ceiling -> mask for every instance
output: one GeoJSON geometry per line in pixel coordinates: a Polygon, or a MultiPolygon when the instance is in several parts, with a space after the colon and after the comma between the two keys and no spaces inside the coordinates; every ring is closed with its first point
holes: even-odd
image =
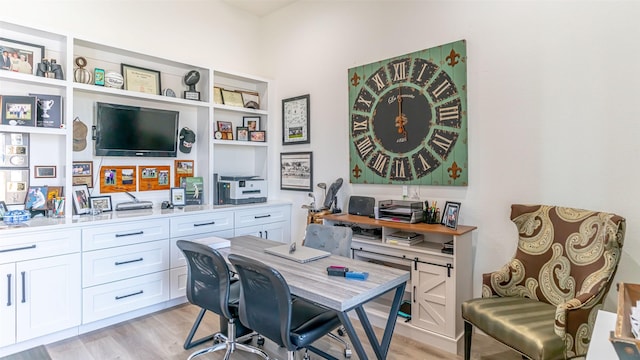
{"type": "Polygon", "coordinates": [[[299,0],[222,0],[225,2],[235,7],[248,12],[259,17],[265,16],[279,9],[299,0]]]}

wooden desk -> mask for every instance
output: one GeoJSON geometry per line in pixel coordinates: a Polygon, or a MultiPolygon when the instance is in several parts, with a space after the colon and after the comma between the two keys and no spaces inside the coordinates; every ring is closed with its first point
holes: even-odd
{"type": "Polygon", "coordinates": [[[617,314],[615,313],[599,310],[596,319],[591,339],[585,360],[617,359],[618,357],[612,344],[609,340],[610,332],[614,330],[617,318],[617,314]]]}
{"type": "Polygon", "coordinates": [[[265,253],[265,248],[282,244],[277,242],[265,240],[254,236],[241,236],[230,239],[231,247],[217,250],[225,256],[232,253],[249,257],[262,262],[280,272],[288,284],[292,294],[326,307],[337,311],[355,350],[358,355],[359,359],[369,359],[348,315],[348,311],[355,310],[371,345],[378,359],[385,359],[396,322],[396,315],[400,305],[406,284],[410,276],[409,272],[366,262],[333,255],[322,259],[303,264],[265,253]],[[382,340],[378,341],[363,306],[366,303],[394,289],[395,294],[382,340]],[[369,278],[365,281],[355,280],[327,275],[326,268],[331,265],[341,265],[357,271],[369,272],[369,278]]]}

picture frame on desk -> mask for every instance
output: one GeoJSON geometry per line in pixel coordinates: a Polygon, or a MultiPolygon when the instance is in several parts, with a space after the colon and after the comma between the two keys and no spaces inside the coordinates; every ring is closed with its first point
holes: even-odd
{"type": "Polygon", "coordinates": [[[458,222],[461,203],[459,202],[454,202],[446,201],[441,221],[441,224],[453,229],[457,229],[458,222]]]}
{"type": "Polygon", "coordinates": [[[86,214],[90,212],[90,204],[89,200],[90,196],[87,185],[74,185],[72,189],[73,203],[75,213],[79,215],[86,214]]]}
{"type": "Polygon", "coordinates": [[[281,177],[281,190],[304,191],[313,191],[313,169],[312,152],[294,152],[292,153],[281,153],[280,159],[281,177]]]}
{"type": "Polygon", "coordinates": [[[157,95],[161,95],[161,75],[160,71],[140,67],[126,64],[121,64],[121,71],[124,82],[124,89],[128,90],[157,95]]]}
{"type": "Polygon", "coordinates": [[[91,209],[98,209],[103,212],[108,212],[113,210],[112,205],[111,196],[107,195],[103,196],[99,196],[91,197],[89,198],[90,206],[91,209]]]}
{"type": "Polygon", "coordinates": [[[44,57],[45,49],[43,45],[34,44],[6,38],[0,38],[0,47],[2,50],[2,54],[0,54],[0,70],[6,70],[35,75],[37,68],[37,64],[41,62],[44,57]],[[9,57],[13,57],[14,52],[19,60],[12,63],[10,59],[5,59],[5,50],[9,57]]]}

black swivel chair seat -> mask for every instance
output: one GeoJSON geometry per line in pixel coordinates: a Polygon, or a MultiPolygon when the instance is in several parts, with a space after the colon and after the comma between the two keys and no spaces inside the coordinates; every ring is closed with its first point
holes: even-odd
{"type": "Polygon", "coordinates": [[[216,340],[212,346],[197,351],[191,354],[189,359],[210,352],[226,349],[225,360],[236,350],[241,350],[257,354],[268,360],[268,355],[260,349],[242,343],[256,334],[247,329],[249,333],[236,339],[238,322],[240,289],[240,284],[237,280],[232,278],[225,260],[217,251],[206,245],[184,240],[178,240],[177,245],[184,255],[188,263],[187,296],[189,302],[201,308],[200,312],[184,344],[184,348],[188,349],[212,339],[216,340]],[[214,312],[227,320],[227,334],[219,333],[193,341],[192,340],[206,311],[214,312]]]}
{"type": "Polygon", "coordinates": [[[316,305],[301,298],[293,298],[290,292],[288,284],[278,271],[256,260],[236,254],[229,254],[228,259],[235,268],[239,276],[241,284],[239,315],[240,320],[243,324],[264,336],[287,350],[288,360],[294,360],[296,351],[305,348],[328,359],[337,359],[319,349],[315,348],[311,344],[335,329],[341,324],[336,312],[316,305]]]}

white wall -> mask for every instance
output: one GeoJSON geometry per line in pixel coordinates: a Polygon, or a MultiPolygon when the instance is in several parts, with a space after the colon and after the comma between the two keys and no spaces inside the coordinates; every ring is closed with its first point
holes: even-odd
{"type": "MultiPolygon", "coordinates": [[[[640,5],[629,2],[520,1],[516,2],[456,1],[300,1],[264,19],[262,41],[264,52],[270,54],[272,77],[278,80],[278,97],[283,98],[309,93],[311,97],[311,145],[280,146],[281,151],[314,151],[314,182],[331,182],[340,176],[348,182],[348,68],[462,39],[467,39],[469,134],[469,186],[465,188],[420,186],[410,187],[409,194],[418,193],[421,200],[462,201],[461,223],[479,226],[475,234],[474,294],[479,294],[482,273],[496,269],[513,255],[516,244],[515,226],[509,221],[511,203],[545,203],[608,211],[622,214],[628,221],[625,249],[626,254],[639,254],[640,208],[638,204],[640,169],[637,165],[639,125],[637,101],[640,70],[636,63],[640,56],[639,27],[640,5]]],[[[343,208],[350,194],[374,196],[378,199],[401,198],[401,186],[344,185],[341,192],[343,208]]],[[[299,206],[309,202],[307,194],[288,191],[281,196],[294,202],[292,235],[302,237],[306,214],[299,206]]],[[[638,264],[625,254],[620,266],[618,279],[638,283],[638,264]]],[[[321,190],[316,188],[316,196],[321,196],[321,190]]]]}
{"type": "MultiPolygon", "coordinates": [[[[417,186],[409,189],[422,199],[462,201],[461,223],[479,226],[475,234],[475,294],[479,294],[480,273],[493,270],[510,258],[515,248],[515,228],[508,219],[511,203],[544,203],[611,211],[627,217],[628,225],[625,249],[618,276],[619,280],[638,282],[637,262],[640,209],[635,202],[639,197],[640,170],[636,164],[640,131],[637,101],[640,68],[635,64],[640,56],[640,28],[635,24],[640,15],[640,5],[630,2],[516,1],[301,1],[260,20],[217,1],[64,1],[0,0],[1,20],[73,34],[94,41],[187,62],[276,78],[276,100],[303,94],[311,94],[311,145],[281,146],[279,140],[271,151],[271,164],[277,164],[280,151],[314,151],[314,182],[330,183],[341,177],[348,181],[348,139],[347,68],[463,39],[467,39],[469,126],[469,186],[465,188],[417,186]]],[[[299,207],[309,201],[305,192],[278,191],[278,167],[271,167],[270,196],[293,201],[293,239],[302,238],[306,213],[299,207]]],[[[380,199],[401,198],[400,186],[345,185],[338,198],[343,209],[350,194],[370,195],[380,199]]],[[[271,119],[269,137],[281,138],[280,108],[271,119]]]]}

